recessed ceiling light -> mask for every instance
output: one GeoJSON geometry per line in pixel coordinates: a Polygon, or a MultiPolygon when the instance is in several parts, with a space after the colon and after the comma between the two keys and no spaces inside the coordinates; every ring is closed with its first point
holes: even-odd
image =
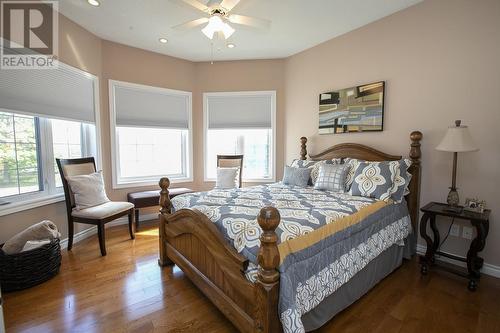
{"type": "Polygon", "coordinates": [[[165,44],[169,41],[165,38],[159,38],[159,42],[165,44]]]}
{"type": "Polygon", "coordinates": [[[234,48],[236,45],[233,43],[228,43],[227,46],[229,48],[234,48]]]}
{"type": "Polygon", "coordinates": [[[87,0],[88,3],[93,6],[97,6],[96,7],[100,5],[100,2],[97,0],[87,0]]]}

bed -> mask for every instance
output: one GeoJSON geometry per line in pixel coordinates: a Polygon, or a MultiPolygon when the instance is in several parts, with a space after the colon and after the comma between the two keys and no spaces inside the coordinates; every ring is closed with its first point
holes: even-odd
{"type": "MultiPolygon", "coordinates": [[[[415,131],[410,134],[411,145],[409,155],[411,165],[408,170],[412,177],[408,187],[409,193],[401,205],[350,197],[346,194],[324,194],[309,188],[301,189],[291,188],[279,183],[235,190],[217,190],[180,196],[170,201],[168,191],[171,182],[166,177],[160,180],[160,213],[159,262],[161,266],[176,264],[241,332],[302,332],[316,329],[360,297],[401,264],[403,256],[414,253],[415,241],[411,229],[416,230],[417,224],[420,184],[421,132],[415,131]],[[325,222],[328,216],[342,214],[344,210],[351,212],[334,223],[325,222]],[[300,218],[309,220],[310,225],[296,225],[300,218]],[[332,261],[325,265],[324,260],[332,261]]],[[[400,161],[401,156],[391,155],[360,144],[344,143],[332,147],[316,155],[309,155],[309,160],[323,160],[351,158],[369,161],[400,161]]],[[[307,160],[307,138],[301,139],[300,160],[307,160]]]]}

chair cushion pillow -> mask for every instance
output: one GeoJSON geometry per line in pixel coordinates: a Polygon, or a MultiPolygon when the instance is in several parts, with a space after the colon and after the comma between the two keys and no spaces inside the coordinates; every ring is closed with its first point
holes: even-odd
{"type": "Polygon", "coordinates": [[[95,206],[84,209],[79,210],[73,209],[72,216],[76,217],[92,219],[103,219],[108,217],[130,209],[135,207],[133,204],[128,202],[124,202],[108,201],[108,202],[95,206]]]}
{"type": "Polygon", "coordinates": [[[315,189],[323,190],[327,190],[337,192],[345,192],[345,180],[348,169],[348,166],[344,165],[320,164],[319,169],[319,174],[314,186],[315,189]]]}
{"type": "Polygon", "coordinates": [[[240,167],[217,167],[217,175],[215,188],[220,189],[224,189],[239,188],[239,177],[240,167]]]}
{"type": "Polygon", "coordinates": [[[311,168],[300,168],[285,166],[283,178],[282,183],[286,185],[291,185],[303,187],[307,186],[310,180],[311,168]]]}
{"type": "Polygon", "coordinates": [[[75,209],[79,210],[99,205],[108,202],[109,200],[106,194],[101,170],[100,171],[86,175],[67,176],[66,179],[74,195],[75,203],[75,209]]]}

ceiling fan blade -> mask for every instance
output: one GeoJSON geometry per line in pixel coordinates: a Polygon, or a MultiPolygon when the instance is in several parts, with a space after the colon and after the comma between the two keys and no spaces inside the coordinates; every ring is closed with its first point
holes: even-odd
{"type": "Polygon", "coordinates": [[[222,7],[227,11],[230,11],[239,4],[240,0],[223,0],[220,5],[222,7]]]}
{"type": "Polygon", "coordinates": [[[193,7],[203,12],[207,13],[209,12],[209,8],[207,6],[200,2],[195,0],[170,0],[170,1],[179,5],[185,6],[187,5],[191,7],[193,7]]]}
{"type": "Polygon", "coordinates": [[[196,27],[205,23],[208,23],[209,19],[207,18],[202,18],[194,20],[193,20],[177,25],[173,26],[172,29],[179,30],[187,30],[196,27]]]}
{"type": "Polygon", "coordinates": [[[228,16],[228,20],[232,23],[236,24],[249,26],[261,29],[269,29],[271,24],[271,21],[264,19],[235,14],[231,14],[228,16]]]}

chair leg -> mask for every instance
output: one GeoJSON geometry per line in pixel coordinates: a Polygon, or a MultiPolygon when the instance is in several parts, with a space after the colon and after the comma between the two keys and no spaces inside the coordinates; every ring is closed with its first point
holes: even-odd
{"type": "Polygon", "coordinates": [[[139,230],[139,209],[135,209],[135,216],[136,230],[139,230]]]}
{"type": "Polygon", "coordinates": [[[129,231],[131,239],[135,239],[135,225],[134,220],[135,214],[133,209],[129,212],[128,217],[129,231]]]}
{"type": "Polygon", "coordinates": [[[105,228],[103,223],[101,223],[97,225],[98,229],[98,233],[99,243],[101,254],[102,256],[106,256],[105,237],[105,228]]]}
{"type": "Polygon", "coordinates": [[[68,220],[68,243],[67,250],[71,250],[73,245],[74,229],[74,224],[73,220],[69,219],[68,220]]]}

